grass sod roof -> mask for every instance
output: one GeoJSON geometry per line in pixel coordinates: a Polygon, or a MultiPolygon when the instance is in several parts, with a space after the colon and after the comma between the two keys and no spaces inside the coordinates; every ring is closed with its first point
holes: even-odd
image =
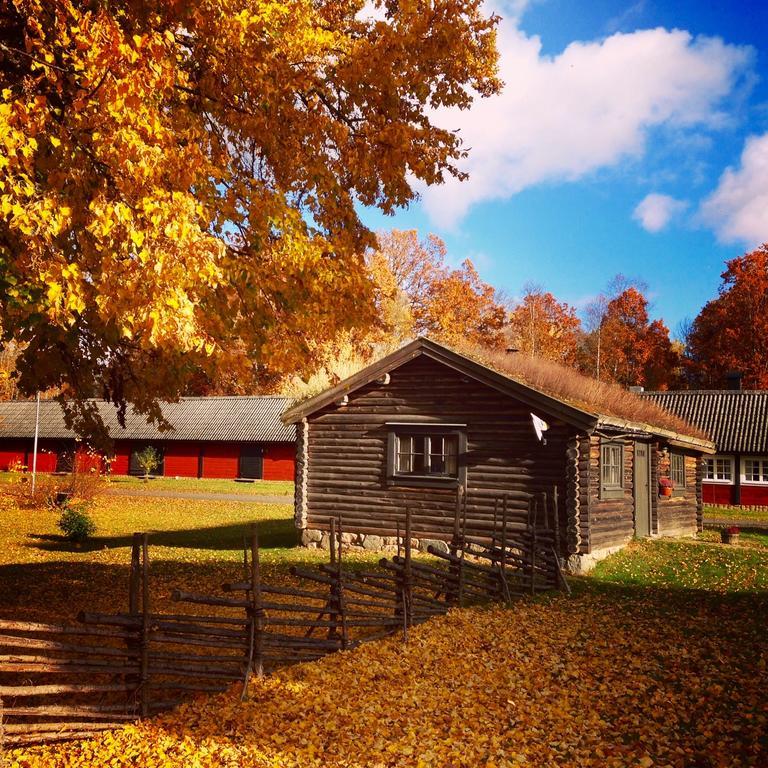
{"type": "Polygon", "coordinates": [[[645,424],[701,440],[710,441],[710,437],[705,431],[648,399],[614,382],[601,381],[582,374],[569,367],[553,362],[519,353],[509,354],[477,347],[470,350],[464,350],[464,354],[498,372],[532,388],[599,416],[645,424]]]}
{"type": "Polygon", "coordinates": [[[422,336],[324,392],[294,405],[283,414],[283,421],[293,423],[385,373],[422,354],[454,367],[460,367],[463,371],[480,379],[487,378],[490,385],[508,384],[513,396],[524,395],[525,390],[534,395],[543,395],[542,408],[547,400],[549,412],[568,422],[629,432],[648,432],[692,444],[711,452],[713,446],[707,434],[673,414],[617,384],[598,381],[560,364],[520,354],[507,354],[480,347],[465,347],[459,352],[422,336]]]}

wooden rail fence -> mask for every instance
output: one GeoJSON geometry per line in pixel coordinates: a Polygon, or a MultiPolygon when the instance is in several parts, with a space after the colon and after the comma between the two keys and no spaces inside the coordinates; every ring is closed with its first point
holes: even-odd
{"type": "Polygon", "coordinates": [[[401,632],[405,641],[411,627],[456,606],[483,601],[510,601],[517,595],[568,586],[560,567],[557,497],[531,499],[528,524],[524,531],[508,528],[505,498],[497,500],[492,537],[484,540],[466,538],[466,499],[457,498],[453,537],[449,546],[428,548],[432,558],[414,557],[411,548],[411,512],[407,509],[395,556],[380,559],[377,570],[344,566],[341,519],[330,521],[330,562],[315,568],[291,568],[296,585],[271,585],[262,582],[258,533],[254,526],[244,549],[243,578],[222,584],[222,595],[197,594],[176,590],[172,600],[195,608],[175,614],[152,611],[148,534],[133,534],[127,612],[114,614],[80,613],[78,626],[0,620],[0,747],[84,737],[176,706],[192,693],[216,693],[239,680],[246,696],[249,677],[262,675],[280,666],[317,659],[331,652],[353,648],[363,642],[401,632]],[[218,609],[216,613],[196,614],[195,610],[218,609]]]}

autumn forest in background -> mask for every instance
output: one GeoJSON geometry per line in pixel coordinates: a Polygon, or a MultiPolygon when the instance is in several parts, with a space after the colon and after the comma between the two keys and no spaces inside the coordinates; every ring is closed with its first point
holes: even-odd
{"type": "MultiPolygon", "coordinates": [[[[744,388],[768,388],[768,347],[761,329],[768,311],[768,246],[727,262],[718,296],[707,303],[695,319],[683,322],[673,334],[661,318],[655,318],[645,283],[619,274],[612,278],[600,293],[578,310],[535,283],[525,284],[519,296],[509,296],[483,281],[470,259],[453,268],[443,241],[434,234],[421,239],[415,230],[378,232],[376,248],[369,249],[364,260],[371,292],[360,296],[363,303],[368,297],[371,306],[359,308],[367,323],[339,332],[334,339],[314,345],[311,354],[315,369],[306,374],[285,375],[249,359],[244,349],[231,348],[213,374],[200,368],[193,372],[181,394],[196,395],[277,393],[298,397],[313,395],[422,334],[461,351],[485,350],[539,358],[564,365],[598,380],[653,390],[680,389],[716,389],[726,387],[729,374],[740,372],[744,388]]],[[[0,350],[0,399],[21,398],[13,370],[21,346],[11,341],[0,350]]]]}

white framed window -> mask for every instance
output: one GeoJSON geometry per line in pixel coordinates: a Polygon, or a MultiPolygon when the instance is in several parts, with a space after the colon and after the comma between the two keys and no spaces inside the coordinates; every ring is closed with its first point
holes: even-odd
{"type": "Polygon", "coordinates": [[[457,477],[458,471],[458,436],[454,434],[396,434],[396,463],[395,474],[400,475],[434,476],[457,477]]]}
{"type": "Polygon", "coordinates": [[[732,456],[710,456],[705,459],[705,463],[704,480],[708,482],[731,484],[734,482],[734,461],[732,456]]]}
{"type": "Polygon", "coordinates": [[[768,457],[744,457],[741,463],[741,481],[746,484],[768,484],[768,457]]]}
{"type": "Polygon", "coordinates": [[[406,484],[449,484],[464,483],[466,479],[466,467],[461,460],[467,449],[465,425],[443,425],[408,423],[387,423],[389,430],[388,466],[387,471],[388,482],[406,484]]]}
{"type": "Polygon", "coordinates": [[[624,447],[622,443],[608,442],[602,442],[600,448],[600,497],[605,499],[612,498],[621,498],[624,494],[623,482],[624,464],[624,447]]]}

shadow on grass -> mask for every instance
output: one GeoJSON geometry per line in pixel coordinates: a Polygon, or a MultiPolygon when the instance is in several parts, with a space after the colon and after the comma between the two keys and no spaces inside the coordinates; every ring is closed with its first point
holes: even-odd
{"type": "MultiPolygon", "coordinates": [[[[150,532],[149,545],[179,548],[207,550],[241,550],[249,530],[247,525],[240,522],[236,524],[195,528],[150,532]]],[[[85,552],[126,547],[131,547],[132,535],[111,536],[95,536],[78,545],[61,536],[51,535],[29,534],[30,546],[50,552],[85,552]]],[[[264,549],[279,548],[289,548],[297,545],[298,539],[293,519],[258,520],[259,545],[264,549]]]]}

